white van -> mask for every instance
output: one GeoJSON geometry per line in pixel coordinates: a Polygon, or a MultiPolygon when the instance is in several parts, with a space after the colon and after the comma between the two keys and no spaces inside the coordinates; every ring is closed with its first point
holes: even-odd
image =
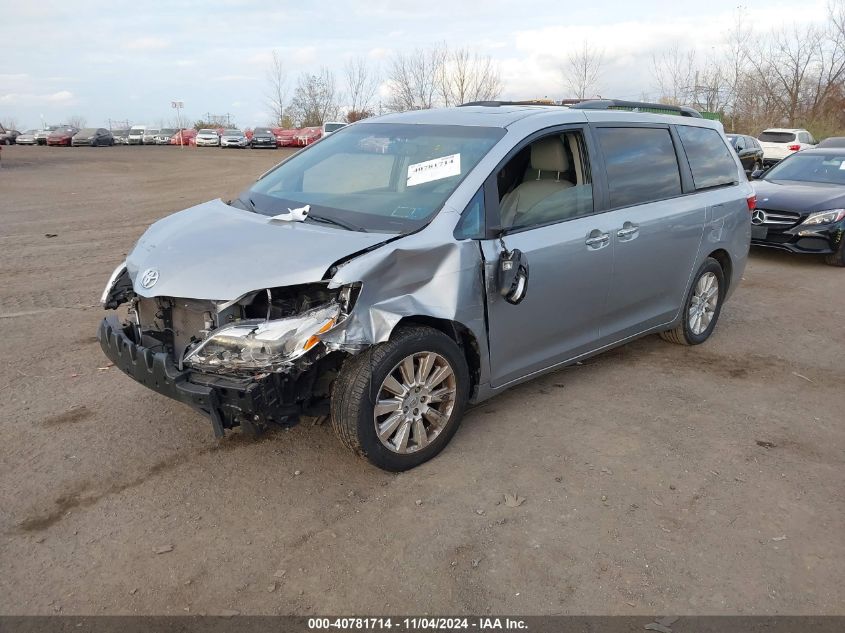
{"type": "Polygon", "coordinates": [[[128,139],[128,144],[131,145],[136,144],[141,145],[144,141],[144,135],[146,131],[147,126],[143,125],[137,125],[131,127],[129,132],[128,139]]]}

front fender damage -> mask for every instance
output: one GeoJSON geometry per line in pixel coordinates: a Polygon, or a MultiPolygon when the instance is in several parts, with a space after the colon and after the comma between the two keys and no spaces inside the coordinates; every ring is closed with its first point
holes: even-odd
{"type": "Polygon", "coordinates": [[[443,233],[434,224],[454,225],[454,214],[443,211],[426,231],[404,237],[386,246],[364,254],[342,265],[331,279],[330,289],[361,281],[361,290],[353,309],[344,323],[321,337],[328,348],[354,352],[388,340],[398,323],[404,319],[423,318],[449,322],[465,328],[475,341],[481,361],[481,378],[486,377],[487,342],[482,258],[479,244],[472,240],[442,240],[443,233]]]}

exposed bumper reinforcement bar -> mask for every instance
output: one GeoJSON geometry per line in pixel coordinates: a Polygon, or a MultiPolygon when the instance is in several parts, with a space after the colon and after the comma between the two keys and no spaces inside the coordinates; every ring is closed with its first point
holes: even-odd
{"type": "Polygon", "coordinates": [[[296,415],[302,411],[298,405],[286,405],[280,401],[280,389],[269,377],[262,379],[239,379],[179,370],[166,353],[156,352],[135,343],[115,315],[109,315],[100,322],[97,336],[104,353],[118,368],[141,384],[161,394],[188,405],[210,418],[215,436],[222,437],[227,429],[244,425],[244,430],[255,432],[260,425],[269,421],[282,422],[281,417],[296,415]]]}

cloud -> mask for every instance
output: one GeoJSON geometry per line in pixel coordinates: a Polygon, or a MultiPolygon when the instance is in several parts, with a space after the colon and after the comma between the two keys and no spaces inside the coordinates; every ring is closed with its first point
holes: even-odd
{"type": "Polygon", "coordinates": [[[132,50],[160,50],[170,46],[170,42],[162,38],[152,36],[150,37],[143,37],[137,38],[127,41],[124,45],[125,48],[132,50]]]}
{"type": "Polygon", "coordinates": [[[390,55],[391,51],[389,49],[378,47],[368,50],[367,56],[371,59],[378,60],[382,60],[386,58],[390,55]]]}
{"type": "Polygon", "coordinates": [[[4,95],[0,95],[0,103],[11,105],[34,105],[57,104],[71,104],[77,102],[72,92],[66,90],[62,90],[52,93],[44,94],[22,93],[9,93],[4,95]]]}
{"type": "Polygon", "coordinates": [[[233,81],[251,81],[257,79],[256,77],[247,75],[233,74],[229,74],[227,75],[222,75],[214,77],[213,76],[213,80],[218,81],[228,82],[233,81]]]}
{"type": "Polygon", "coordinates": [[[292,62],[297,65],[309,65],[315,63],[318,59],[316,46],[305,46],[293,50],[291,57],[292,62]]]}
{"type": "Polygon", "coordinates": [[[74,100],[74,96],[72,92],[66,90],[62,90],[51,94],[46,96],[46,100],[50,102],[59,103],[65,103],[70,102],[74,100]]]}

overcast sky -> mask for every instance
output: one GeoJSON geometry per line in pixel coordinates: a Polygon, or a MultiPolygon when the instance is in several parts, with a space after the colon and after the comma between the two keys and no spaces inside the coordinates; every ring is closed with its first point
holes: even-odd
{"type": "MultiPolygon", "coordinates": [[[[343,64],[352,56],[364,55],[385,69],[392,53],[445,41],[450,47],[468,46],[499,61],[505,86],[504,98],[566,97],[560,69],[570,50],[587,40],[604,49],[607,61],[599,84],[602,96],[635,99],[655,89],[650,67],[652,54],[677,42],[705,56],[719,49],[736,13],[738,0],[709,0],[705,2],[595,0],[591,2],[516,0],[380,0],[298,1],[209,0],[204,2],[93,0],[0,0],[0,121],[14,120],[20,129],[40,126],[41,116],[46,123],[61,123],[74,114],[85,117],[89,125],[107,125],[109,119],[151,124],[172,118],[171,99],[184,100],[186,118],[192,121],[207,113],[230,113],[241,127],[267,123],[269,116],[264,97],[266,72],[271,50],[278,49],[288,68],[291,87],[300,71],[317,71],[323,64],[334,70],[341,88],[343,64]]],[[[789,23],[822,20],[825,14],[824,0],[745,2],[747,22],[762,30],[789,23]]]]}

